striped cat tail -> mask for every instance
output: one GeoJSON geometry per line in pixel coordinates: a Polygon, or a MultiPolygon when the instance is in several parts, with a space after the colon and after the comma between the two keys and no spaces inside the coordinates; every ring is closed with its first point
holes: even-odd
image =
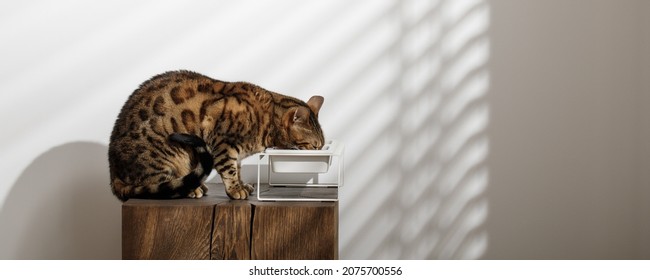
{"type": "Polygon", "coordinates": [[[191,147],[192,147],[199,162],[198,166],[189,174],[183,177],[172,180],[168,182],[161,183],[159,186],[160,195],[164,197],[187,197],[192,192],[201,186],[203,182],[208,176],[211,173],[214,162],[213,158],[205,142],[199,137],[195,135],[176,133],[169,136],[169,140],[178,143],[191,147]]]}

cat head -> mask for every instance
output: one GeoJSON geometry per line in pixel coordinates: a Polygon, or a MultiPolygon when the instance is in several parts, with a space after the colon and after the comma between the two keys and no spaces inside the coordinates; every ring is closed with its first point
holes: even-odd
{"type": "Polygon", "coordinates": [[[324,99],[322,96],[312,96],[306,104],[307,106],[300,105],[288,109],[283,118],[283,122],[286,134],[284,143],[280,143],[280,148],[308,150],[321,149],[324,144],[324,137],[318,119],[318,113],[323,103],[324,99]]]}

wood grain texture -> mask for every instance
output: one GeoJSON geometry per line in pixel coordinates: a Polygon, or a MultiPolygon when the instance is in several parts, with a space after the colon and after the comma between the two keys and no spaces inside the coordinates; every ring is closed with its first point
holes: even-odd
{"type": "Polygon", "coordinates": [[[185,205],[171,206],[151,205],[151,206],[123,204],[122,209],[122,259],[210,259],[210,245],[213,211],[213,207],[209,205],[199,205],[189,206],[185,205]]]}
{"type": "Polygon", "coordinates": [[[254,208],[251,245],[251,259],[338,259],[338,202],[254,202],[254,208]]]}
{"type": "Polygon", "coordinates": [[[122,204],[122,251],[123,259],[338,259],[338,202],[261,202],[252,197],[244,201],[232,201],[226,196],[222,186],[209,185],[209,195],[200,199],[156,200],[132,199],[122,204]]]}
{"type": "Polygon", "coordinates": [[[220,203],[215,206],[211,255],[211,259],[250,260],[250,238],[252,209],[251,205],[245,201],[233,201],[226,203],[220,203]]]}

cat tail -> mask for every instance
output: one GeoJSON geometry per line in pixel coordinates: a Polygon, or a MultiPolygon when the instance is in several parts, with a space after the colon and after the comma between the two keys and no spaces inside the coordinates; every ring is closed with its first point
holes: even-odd
{"type": "Polygon", "coordinates": [[[214,162],[214,160],[205,142],[199,137],[195,135],[176,133],[169,135],[170,141],[185,145],[193,148],[196,157],[198,158],[199,162],[198,166],[190,173],[183,177],[174,179],[160,184],[158,190],[159,190],[159,194],[167,198],[180,197],[186,197],[197,188],[201,186],[203,182],[208,176],[211,173],[214,162]]]}

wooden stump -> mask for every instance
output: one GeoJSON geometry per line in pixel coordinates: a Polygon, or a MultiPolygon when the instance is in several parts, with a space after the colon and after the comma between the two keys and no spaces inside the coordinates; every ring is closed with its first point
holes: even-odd
{"type": "Polygon", "coordinates": [[[304,202],[256,202],[253,220],[252,242],[251,255],[252,259],[338,259],[338,238],[332,238],[338,236],[338,203],[309,202],[304,202]]]}
{"type": "Polygon", "coordinates": [[[251,204],[244,201],[235,201],[231,202],[220,203],[215,205],[213,235],[211,243],[212,245],[210,259],[235,259],[246,260],[251,259],[250,250],[251,223],[250,222],[253,214],[251,204]]]}
{"type": "Polygon", "coordinates": [[[261,202],[252,197],[244,201],[232,201],[225,195],[222,185],[210,185],[209,195],[200,199],[150,200],[131,199],[122,205],[122,249],[123,259],[338,259],[338,202],[261,202]]]}

